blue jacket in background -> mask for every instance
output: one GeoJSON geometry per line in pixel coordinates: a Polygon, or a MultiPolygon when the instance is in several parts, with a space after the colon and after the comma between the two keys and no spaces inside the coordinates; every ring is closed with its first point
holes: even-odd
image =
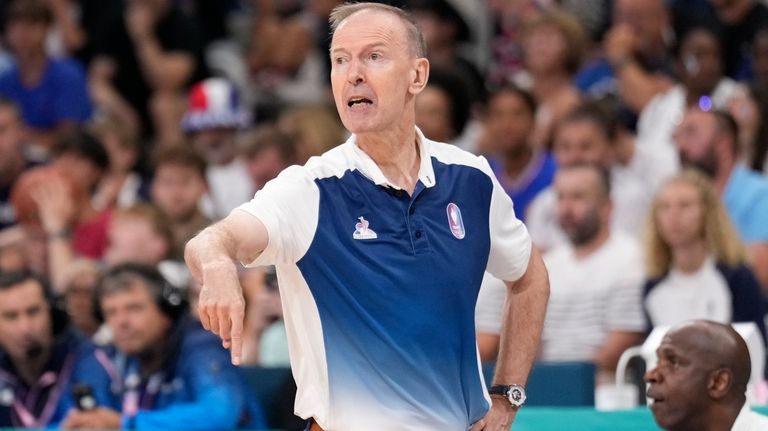
{"type": "MultiPolygon", "coordinates": [[[[29,427],[19,418],[20,405],[34,417],[36,428],[55,428],[63,420],[70,409],[74,407],[72,388],[75,383],[89,385],[95,389],[109,384],[110,379],[105,369],[95,355],[95,347],[91,341],[70,327],[66,327],[54,336],[54,344],[49,361],[45,366],[40,379],[30,387],[19,376],[12,362],[5,352],[0,351],[0,428],[14,428],[29,427]]],[[[103,403],[109,401],[109,394],[103,391],[96,395],[97,401],[103,403]]]]}
{"type": "Polygon", "coordinates": [[[231,364],[229,352],[224,349],[216,336],[204,330],[200,324],[188,317],[182,317],[175,326],[167,340],[170,347],[168,356],[162,369],[153,375],[141,380],[136,391],[139,395],[138,412],[132,417],[123,410],[131,391],[130,386],[137,383],[138,359],[120,353],[112,348],[110,353],[114,366],[112,374],[119,377],[119,381],[113,381],[109,389],[113,393],[110,407],[123,413],[123,429],[221,430],[228,429],[259,429],[265,426],[264,415],[253,393],[249,389],[238,368],[231,364]]]}

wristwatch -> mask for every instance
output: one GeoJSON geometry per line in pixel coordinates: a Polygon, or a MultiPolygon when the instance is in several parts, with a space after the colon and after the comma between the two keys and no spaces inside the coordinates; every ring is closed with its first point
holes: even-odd
{"type": "Polygon", "coordinates": [[[489,388],[489,394],[494,395],[501,395],[505,397],[512,407],[517,408],[522,406],[527,398],[525,390],[522,386],[515,384],[511,385],[494,385],[489,388]]]}

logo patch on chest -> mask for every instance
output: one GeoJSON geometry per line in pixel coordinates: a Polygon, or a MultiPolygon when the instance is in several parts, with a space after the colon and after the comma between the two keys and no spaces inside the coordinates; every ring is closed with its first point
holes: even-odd
{"type": "Polygon", "coordinates": [[[455,203],[449,203],[446,209],[448,220],[449,225],[452,235],[458,239],[463,239],[465,236],[465,229],[460,209],[455,203]]]}
{"type": "Polygon", "coordinates": [[[369,221],[365,220],[363,216],[358,217],[359,222],[355,226],[355,230],[353,233],[353,239],[360,240],[376,239],[377,237],[376,232],[369,228],[369,221]]]}

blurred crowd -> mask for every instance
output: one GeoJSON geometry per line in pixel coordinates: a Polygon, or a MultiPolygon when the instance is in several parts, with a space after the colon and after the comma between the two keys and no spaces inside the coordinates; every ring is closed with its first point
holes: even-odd
{"type": "MultiPolygon", "coordinates": [[[[319,155],[348,139],[331,96],[328,15],[338,0],[13,0],[0,2],[0,426],[37,427],[58,423],[65,428],[194,428],[197,417],[220,421],[216,429],[266,425],[303,429],[288,412],[282,422],[256,404],[221,346],[195,322],[196,287],[183,264],[183,246],[196,232],[248,200],[283,169],[319,155]],[[90,396],[98,407],[80,404],[90,396]]],[[[405,0],[387,2],[410,10],[424,33],[431,66],[429,84],[416,100],[417,124],[427,138],[452,144],[487,158],[548,265],[552,292],[542,340],[541,361],[594,361],[601,381],[609,380],[624,349],[642,342],[652,328],[695,318],[754,323],[764,336],[768,281],[768,6],[761,0],[405,0]]],[[[271,367],[289,367],[278,285],[272,268],[241,269],[246,305],[244,364],[271,367]]],[[[483,361],[496,359],[505,285],[487,276],[477,304],[478,344],[483,361]]]]}

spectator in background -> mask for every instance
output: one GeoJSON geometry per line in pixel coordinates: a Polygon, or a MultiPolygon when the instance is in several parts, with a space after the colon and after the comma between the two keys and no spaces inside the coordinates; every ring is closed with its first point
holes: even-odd
{"type": "Polygon", "coordinates": [[[724,71],[726,75],[735,79],[741,80],[750,78],[749,57],[752,43],[758,30],[768,25],[768,8],[763,2],[752,0],[709,0],[713,7],[719,22],[722,35],[721,42],[724,55],[724,71]]]}
{"type": "Polygon", "coordinates": [[[258,191],[270,180],[274,178],[284,169],[296,163],[296,146],[293,140],[273,125],[262,125],[244,134],[240,142],[240,150],[246,162],[249,174],[252,180],[254,190],[258,191]]]}
{"type": "Polygon", "coordinates": [[[719,111],[702,111],[697,106],[687,110],[674,136],[683,166],[695,168],[701,171],[710,178],[743,242],[746,244],[750,261],[756,276],[761,285],[764,298],[768,296],[768,217],[768,178],[751,171],[736,163],[738,151],[738,127],[735,121],[729,114],[719,111]]]}
{"type": "MultiPolygon", "coordinates": [[[[562,120],[555,133],[554,157],[559,168],[583,164],[596,164],[609,171],[611,176],[612,224],[613,231],[620,231],[639,238],[657,184],[671,169],[662,169],[664,159],[657,161],[655,153],[645,151],[636,144],[632,136],[622,129],[615,113],[611,111],[609,103],[591,102],[579,107],[562,120]],[[651,165],[655,168],[642,168],[651,165]]],[[[526,222],[533,241],[540,249],[547,250],[566,241],[566,236],[558,224],[556,214],[556,194],[551,186],[538,194],[528,207],[526,222]]]]}
{"type": "Polygon", "coordinates": [[[279,129],[293,139],[296,144],[297,149],[296,164],[304,164],[311,156],[318,156],[335,147],[346,138],[347,133],[343,127],[337,113],[330,107],[323,105],[303,105],[290,108],[281,114],[277,123],[279,129]]]}
{"type": "Polygon", "coordinates": [[[652,326],[671,326],[690,319],[707,319],[724,323],[739,322],[755,322],[765,339],[764,312],[760,286],[746,262],[746,253],[717,194],[707,178],[697,171],[688,170],[672,178],[658,193],[653,206],[646,245],[647,277],[644,306],[652,326]]]}
{"type": "Polygon", "coordinates": [[[181,291],[171,286],[154,267],[134,264],[124,264],[109,270],[100,284],[97,296],[99,306],[106,322],[114,334],[115,348],[111,355],[115,365],[111,372],[118,376],[120,384],[107,386],[114,398],[112,402],[87,411],[70,410],[62,425],[63,429],[174,429],[178,430],[227,429],[262,429],[263,414],[248,394],[237,369],[230,364],[227,352],[215,336],[205,332],[198,322],[189,318],[186,299],[181,291]]]}
{"type": "MultiPolygon", "coordinates": [[[[475,64],[460,53],[461,44],[471,41],[474,35],[471,28],[458,10],[453,6],[449,0],[405,0],[405,8],[409,10],[423,32],[428,49],[428,58],[430,66],[450,70],[455,74],[460,83],[457,89],[461,88],[466,94],[469,100],[465,103],[471,106],[475,105],[485,98],[485,88],[483,75],[475,64]]],[[[426,135],[424,136],[443,142],[450,142],[426,135]]]]}
{"type": "Polygon", "coordinates": [[[97,140],[87,133],[77,132],[64,137],[56,147],[54,159],[51,166],[31,170],[24,174],[13,188],[12,199],[20,222],[24,226],[27,236],[27,247],[30,257],[40,261],[36,269],[49,275],[54,290],[60,293],[63,285],[62,278],[66,268],[76,256],[101,259],[107,244],[107,231],[110,221],[110,211],[98,211],[91,205],[91,195],[108,163],[106,153],[97,140]]]}
{"type": "Polygon", "coordinates": [[[55,41],[53,50],[56,55],[75,57],[82,65],[87,66],[93,57],[97,44],[105,35],[105,31],[112,30],[105,26],[110,23],[103,18],[113,16],[121,6],[120,0],[49,0],[48,3],[52,12],[53,22],[53,37],[55,41]]]}
{"type": "Polygon", "coordinates": [[[580,103],[581,97],[578,90],[572,84],[573,77],[580,67],[585,47],[585,35],[580,23],[572,16],[563,12],[554,11],[545,13],[527,24],[522,42],[525,66],[530,75],[530,90],[537,102],[536,126],[532,139],[535,146],[546,151],[552,148],[553,132],[559,121],[580,103]]]}
{"type": "Polygon", "coordinates": [[[153,138],[158,144],[163,145],[180,142],[182,137],[178,125],[184,111],[184,93],[187,86],[204,78],[207,73],[203,57],[203,49],[199,31],[194,20],[185,15],[172,0],[128,0],[113,16],[104,17],[110,30],[100,42],[89,71],[91,93],[96,105],[121,117],[124,122],[141,129],[143,138],[153,138]]]}
{"type": "Polygon", "coordinates": [[[17,105],[9,100],[0,98],[0,231],[16,223],[16,216],[10,201],[10,196],[14,183],[25,169],[29,168],[32,164],[25,156],[23,150],[23,125],[17,105]]]}
{"type": "Polygon", "coordinates": [[[513,201],[519,218],[525,222],[526,208],[539,192],[549,187],[555,174],[556,162],[549,152],[536,147],[532,140],[535,124],[536,103],[531,94],[514,86],[505,86],[490,95],[487,104],[484,121],[488,150],[492,155],[488,161],[501,185],[513,201]]]}
{"type": "Polygon", "coordinates": [[[109,230],[109,245],[104,256],[104,262],[110,267],[126,263],[137,263],[158,267],[163,273],[174,285],[185,286],[187,281],[186,272],[179,262],[173,260],[176,254],[174,248],[174,239],[169,220],[165,216],[157,207],[149,204],[140,203],[128,208],[115,210],[109,230]]]}
{"type": "Polygon", "coordinates": [[[491,42],[491,57],[486,78],[487,84],[493,87],[497,87],[508,83],[510,79],[514,82],[526,73],[523,66],[523,52],[521,44],[522,35],[525,23],[535,18],[545,11],[555,7],[557,3],[553,0],[485,0],[490,15],[493,20],[494,33],[491,42]]]}
{"type": "Polygon", "coordinates": [[[471,139],[463,135],[471,116],[471,103],[465,87],[460,78],[450,69],[431,67],[429,80],[426,87],[416,98],[416,124],[428,138],[436,141],[450,143],[469,151],[474,144],[471,139]]]}
{"type": "Polygon", "coordinates": [[[109,164],[98,184],[93,196],[94,206],[98,209],[104,209],[118,207],[128,207],[146,198],[148,185],[137,170],[142,152],[141,144],[135,130],[122,121],[120,117],[108,112],[102,112],[92,122],[90,129],[94,136],[103,144],[108,156],[109,164]]]}
{"type": "Polygon", "coordinates": [[[179,260],[183,259],[183,247],[188,240],[212,221],[200,211],[200,203],[207,190],[207,185],[205,177],[206,164],[201,155],[192,148],[183,145],[160,148],[153,154],[152,162],[153,168],[153,178],[151,188],[152,201],[168,221],[173,237],[173,258],[179,260]]]}
{"type": "MultiPolygon", "coordinates": [[[[57,307],[43,279],[27,271],[0,273],[0,391],[2,398],[0,405],[0,425],[4,428],[53,428],[63,419],[68,410],[73,406],[72,391],[74,384],[88,384],[95,388],[109,387],[109,375],[96,358],[93,345],[69,326],[65,312],[57,307]]],[[[98,391],[93,394],[99,403],[107,400],[107,391],[98,391]]]]}
{"type": "Polygon", "coordinates": [[[95,306],[95,298],[96,288],[101,279],[102,271],[98,262],[94,260],[79,258],[73,261],[67,268],[64,276],[63,305],[73,327],[99,345],[105,345],[111,341],[111,334],[98,318],[95,306]]]}
{"type": "Polygon", "coordinates": [[[642,111],[637,125],[638,135],[644,144],[650,145],[665,156],[677,161],[677,153],[672,139],[675,128],[687,108],[694,106],[704,109],[727,109],[737,99],[748,97],[746,88],[723,75],[723,66],[718,36],[710,29],[698,26],[682,37],[674,64],[681,82],[653,97],[642,111]]]}
{"type": "Polygon", "coordinates": [[[542,336],[541,361],[593,361],[598,369],[598,384],[612,379],[617,362],[624,349],[640,343],[645,325],[641,303],[643,275],[640,247],[634,239],[610,228],[611,213],[610,182],[608,172],[599,167],[580,165],[559,168],[554,182],[557,198],[557,219],[568,238],[568,243],[559,246],[543,255],[550,275],[551,293],[542,336]]]}
{"type": "Polygon", "coordinates": [[[242,202],[251,198],[254,192],[245,161],[238,155],[236,141],[239,131],[250,125],[251,120],[250,115],[244,108],[238,91],[230,82],[222,78],[210,78],[195,84],[190,91],[188,97],[188,106],[181,123],[181,127],[198,152],[203,155],[206,163],[206,176],[209,194],[204,210],[207,216],[217,219],[225,216],[242,202]]]}
{"type": "Polygon", "coordinates": [[[60,187],[47,184],[42,187],[41,195],[35,197],[38,206],[47,206],[45,213],[48,218],[58,217],[58,222],[47,220],[52,226],[45,226],[49,234],[62,233],[68,229],[72,235],[72,250],[79,256],[101,259],[106,247],[106,235],[110,217],[110,208],[98,209],[93,206],[92,197],[104,173],[109,168],[109,159],[101,141],[89,132],[79,131],[68,135],[59,141],[53,151],[52,166],[72,181],[74,186],[82,195],[82,202],[72,201],[70,209],[64,200],[68,194],[64,193],[54,199],[51,194],[62,191],[60,187]]]}
{"type": "MultiPolygon", "coordinates": [[[[669,11],[664,0],[616,0],[613,4],[613,25],[605,36],[603,45],[607,62],[610,66],[610,75],[604,79],[614,79],[617,91],[627,107],[634,113],[639,113],[655,95],[668,89],[673,83],[674,72],[669,51],[674,38],[670,21],[669,11]]],[[[593,85],[608,86],[605,82],[598,81],[593,85]]],[[[605,67],[604,64],[596,64],[592,67],[605,67]]]]}
{"type": "Polygon", "coordinates": [[[19,105],[29,137],[30,143],[46,155],[54,146],[60,137],[76,128],[77,124],[84,122],[91,116],[91,107],[87,90],[85,73],[80,65],[75,61],[66,59],[50,59],[46,53],[45,42],[52,20],[51,12],[45,0],[16,0],[8,7],[6,27],[6,41],[15,58],[15,65],[0,75],[0,95],[14,101],[19,105]]]}
{"type": "Polygon", "coordinates": [[[646,373],[645,380],[648,384],[647,397],[654,401],[650,407],[657,424],[665,430],[703,430],[710,429],[740,431],[757,431],[768,429],[768,418],[752,412],[746,398],[747,385],[752,374],[749,350],[743,338],[730,326],[715,322],[698,320],[680,324],[667,332],[657,350],[658,366],[646,373]]]}
{"type": "Polygon", "coordinates": [[[305,3],[304,7],[292,1],[275,2],[270,0],[255,0],[252,18],[249,45],[246,59],[256,100],[256,109],[260,116],[271,118],[284,105],[294,105],[308,103],[314,104],[327,102],[330,96],[328,71],[330,64],[329,48],[330,38],[330,28],[327,23],[327,17],[340,0],[313,0],[305,3]]]}

